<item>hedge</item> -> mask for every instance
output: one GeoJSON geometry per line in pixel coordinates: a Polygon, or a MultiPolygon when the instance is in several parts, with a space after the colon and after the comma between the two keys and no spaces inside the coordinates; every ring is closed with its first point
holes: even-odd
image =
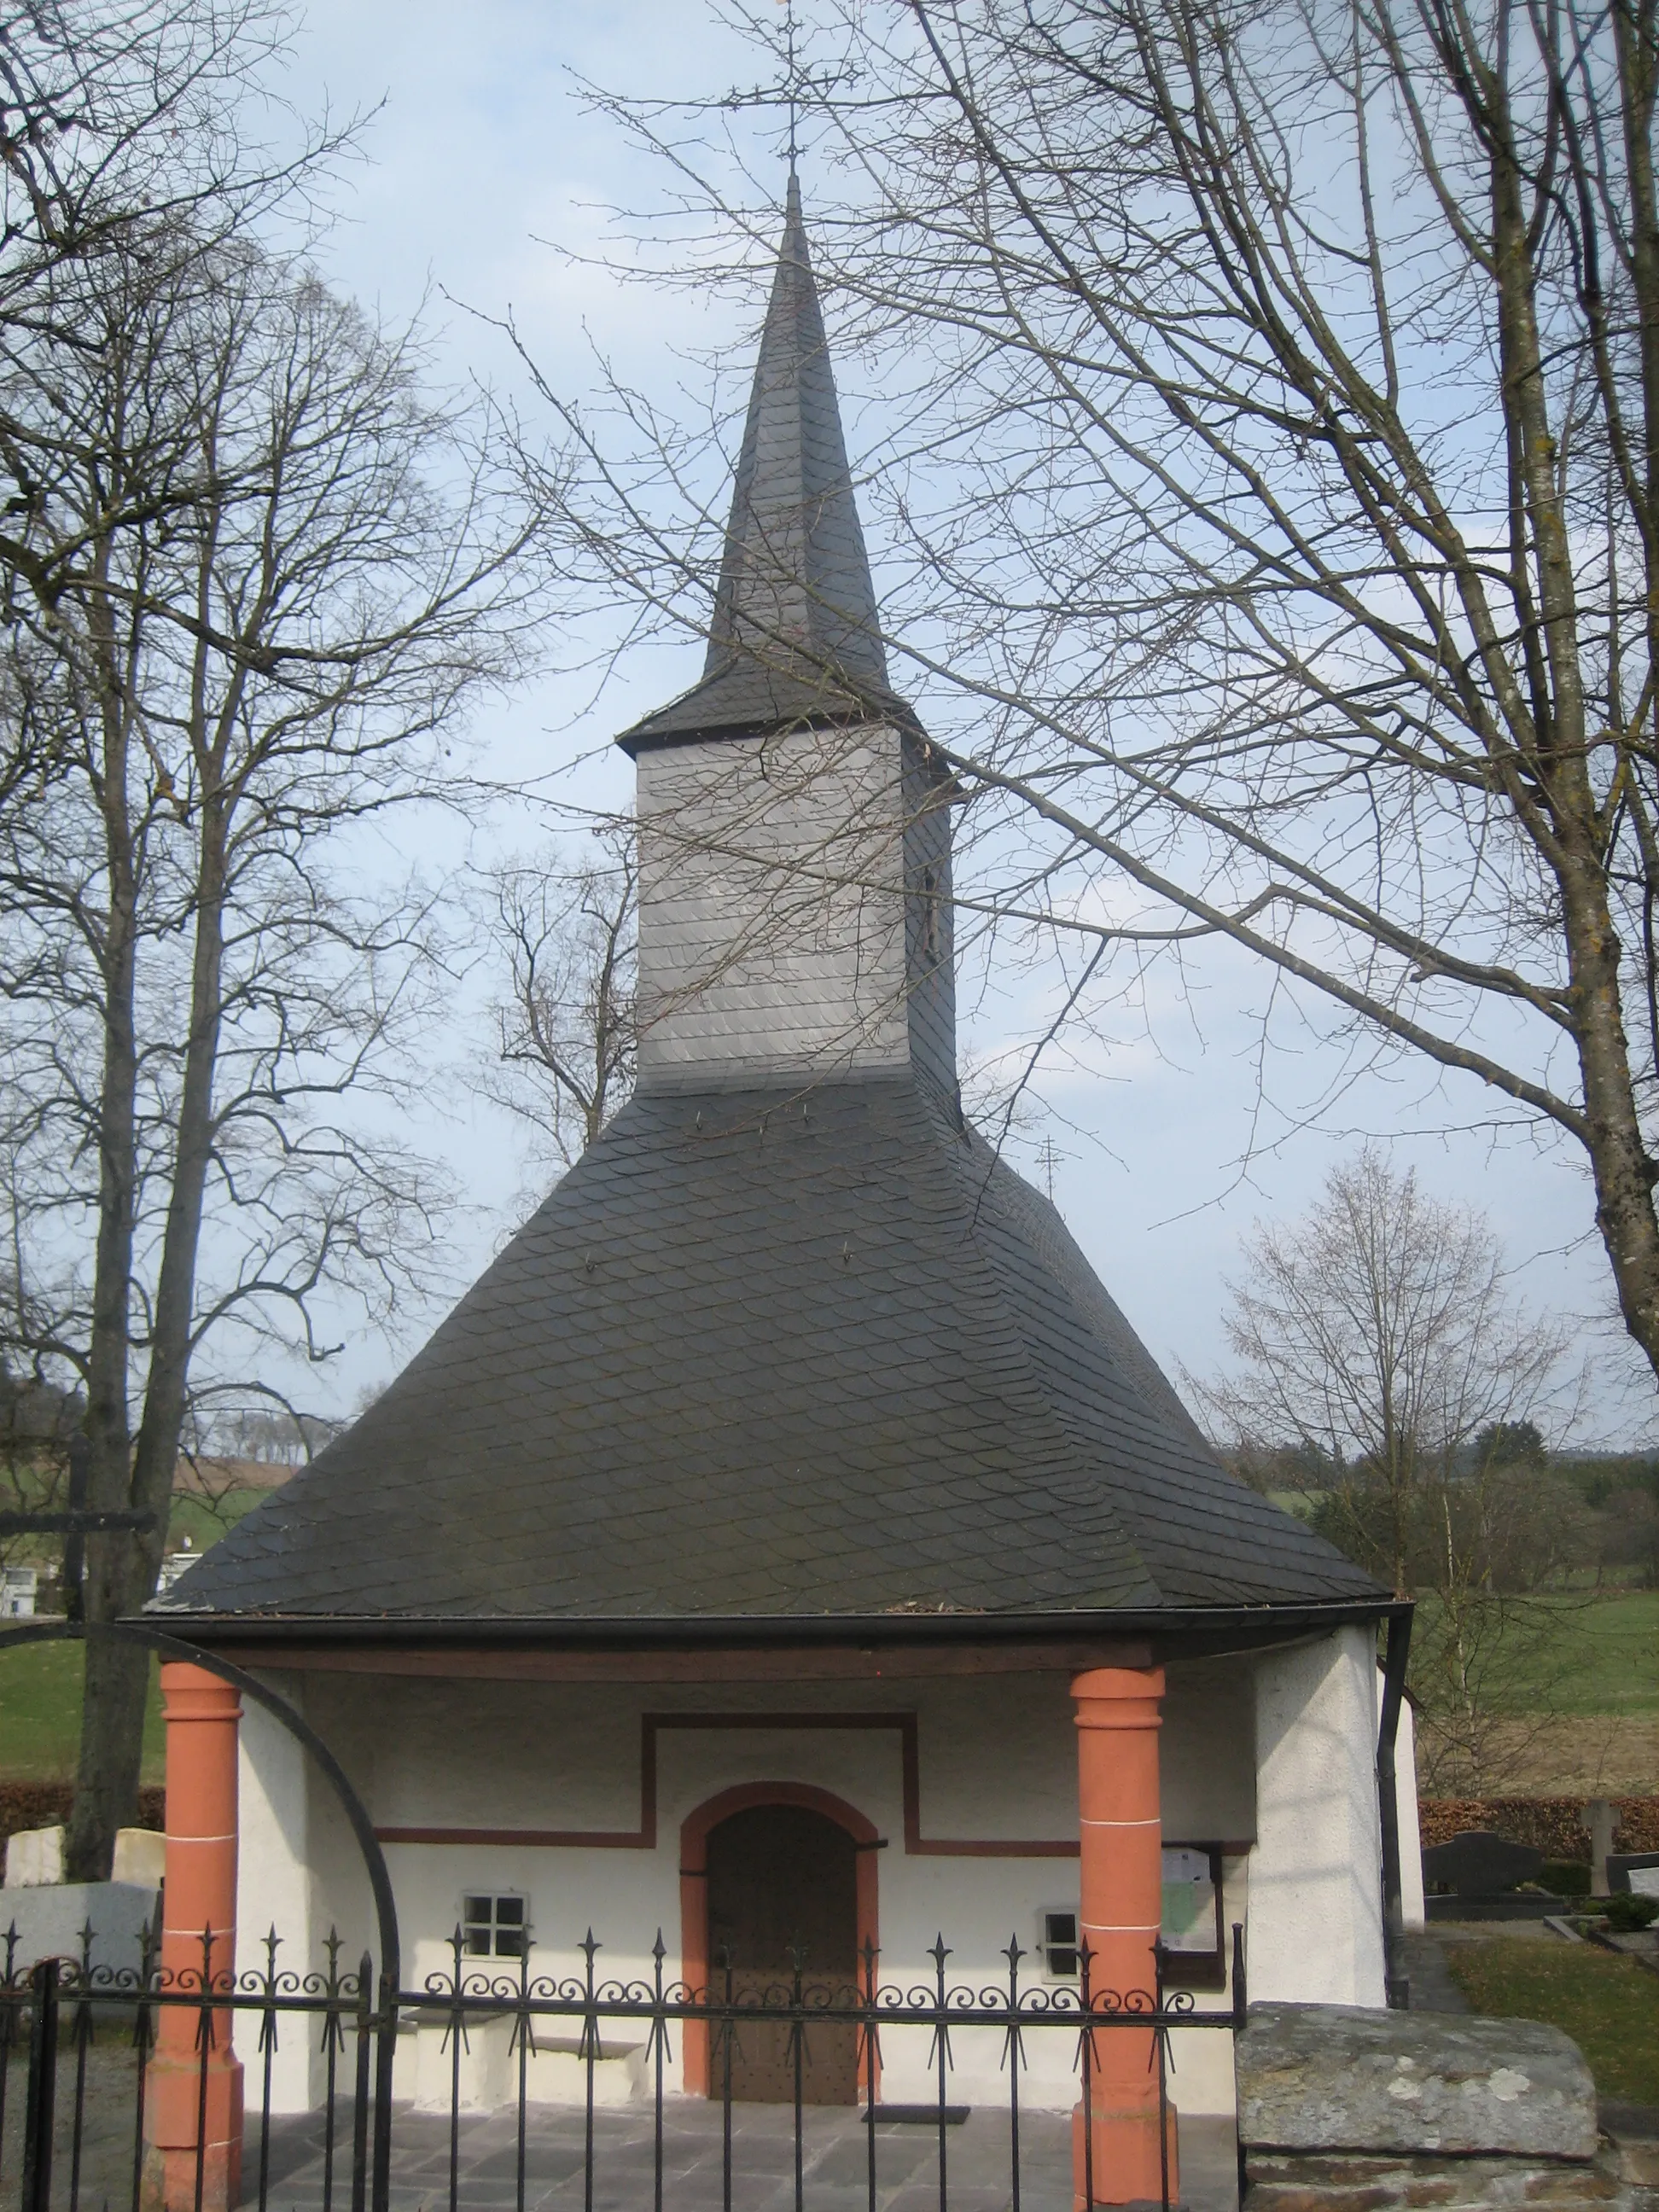
{"type": "MultiPolygon", "coordinates": [[[[13,1832],[66,1823],[69,1817],[74,1785],[68,1782],[0,1779],[0,1849],[13,1832]]],[[[137,1826],[159,1831],[164,1827],[164,1789],[159,1785],[140,1787],[137,1826]]]]}
{"type": "MultiPolygon", "coordinates": [[[[1486,1830],[1540,1850],[1547,1858],[1589,1863],[1592,1843],[1583,1817],[1588,1799],[1581,1796],[1542,1798],[1425,1799],[1419,1805],[1421,1841],[1425,1847],[1443,1843],[1461,1832],[1486,1830]]],[[[1659,1851],[1659,1796],[1613,1798],[1615,1814],[1614,1850],[1623,1852],[1659,1851]]]]}

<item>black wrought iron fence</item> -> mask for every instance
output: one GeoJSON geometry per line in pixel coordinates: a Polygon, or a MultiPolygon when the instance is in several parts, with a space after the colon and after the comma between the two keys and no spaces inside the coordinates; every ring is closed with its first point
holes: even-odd
{"type": "MultiPolygon", "coordinates": [[[[286,1967],[273,1929],[260,1967],[214,1976],[209,1930],[200,1970],[164,1970],[148,1940],[131,1966],[100,1964],[85,1929],[78,1955],[18,1967],[16,1929],[6,1936],[0,1992],[0,2208],[24,2212],[224,2212],[228,2202],[272,2212],[392,2212],[392,2207],[565,2211],[637,2206],[641,2212],[805,2212],[817,2193],[839,2209],[862,2194],[871,2212],[894,2198],[1047,2212],[1073,2202],[1070,2119],[1021,2094],[1035,2050],[1060,2038],[1085,2111],[1112,2037],[1139,2036],[1156,2084],[1165,2212],[1172,2197],[1168,2155],[1172,2031],[1242,2029],[1247,2001],[1241,1929],[1234,1928],[1231,2003],[1201,2010],[1189,1993],[1098,1988],[1085,1948],[1074,1984],[1027,1978],[1028,1953],[1011,1940],[1005,1978],[953,1981],[941,1937],[925,1979],[884,1981],[872,1946],[851,1975],[813,1979],[800,1952],[778,1976],[747,1974],[723,1957],[699,1987],[670,1977],[659,1933],[648,1975],[607,1978],[590,1931],[571,1973],[533,1973],[528,1944],[514,1968],[471,1961],[457,1929],[449,1970],[412,1990],[386,1987],[368,1955],[343,1971],[337,1936],[313,1972],[286,1967]],[[164,2154],[150,2122],[157,2054],[194,2069],[196,2126],[164,2154]],[[234,2047],[245,2071],[240,2174],[210,2155],[210,2087],[234,2047]],[[928,2098],[896,2104],[885,2096],[886,2052],[901,2030],[927,2033],[928,2098]],[[981,2069],[973,2108],[952,2100],[961,2041],[975,2030],[996,2039],[998,2097],[987,2100],[981,2069]],[[422,2064],[422,2096],[398,2076],[396,2055],[425,2035],[447,2074],[447,2094],[433,2095],[432,2063],[422,2064]],[[818,2103],[830,2038],[851,2057],[856,2097],[836,2107],[818,2103]],[[506,2047],[506,2081],[481,2108],[470,2063],[482,2036],[506,2047]],[[297,2048],[306,2052],[307,2110],[280,2111],[276,2072],[297,2048]],[[550,2050],[568,2062],[558,2101],[539,2102],[534,2069],[550,2050]],[[610,2104],[600,2085],[629,2035],[630,2095],[610,2104]],[[772,2103],[745,2102],[761,2041],[769,2046],[772,2103]],[[701,2096],[679,2092],[688,2037],[698,2054],[701,2096]]],[[[1096,2168],[1095,2130],[1082,2129],[1082,2197],[1090,2203],[1122,2196],[1096,2168]]]]}

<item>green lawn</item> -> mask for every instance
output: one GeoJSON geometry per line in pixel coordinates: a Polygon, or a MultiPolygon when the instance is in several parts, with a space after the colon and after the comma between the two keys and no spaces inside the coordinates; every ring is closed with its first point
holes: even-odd
{"type": "MultiPolygon", "coordinates": [[[[78,1743],[82,1661],[80,1647],[66,1644],[49,1644],[0,1650],[0,1778],[66,1780],[73,1775],[78,1743]]],[[[142,1780],[158,1783],[164,1778],[163,1742],[159,1692],[153,1664],[150,1694],[146,1713],[142,1780]]]]}
{"type": "Polygon", "coordinates": [[[1558,1709],[1571,1714],[1659,1713],[1659,1591],[1627,1590],[1595,1599],[1573,1616],[1585,1655],[1557,1698],[1558,1709]]]}
{"type": "MultiPolygon", "coordinates": [[[[1513,1659],[1504,1664],[1500,1643],[1488,1654],[1488,1692],[1508,1711],[1575,1716],[1610,1716],[1642,1718],[1659,1712],[1659,1591],[1624,1588],[1597,1593],[1579,1589],[1522,1601],[1504,1636],[1514,1636],[1513,1659]]],[[[1419,1601],[1413,1656],[1432,1652],[1436,1645],[1437,1601],[1431,1595],[1419,1601]]]]}
{"type": "MultiPolygon", "coordinates": [[[[76,1764],[82,1662],[78,1647],[53,1644],[0,1651],[0,1778],[70,1779],[76,1764]]],[[[250,1508],[271,1494],[266,1489],[237,1488],[213,1503],[187,1493],[175,1493],[169,1520],[169,1549],[180,1548],[187,1534],[198,1551],[208,1548],[250,1508]]],[[[142,1779],[148,1783],[164,1779],[163,1735],[155,1665],[147,1710],[142,1779]]]]}
{"type": "Polygon", "coordinates": [[[1495,1938],[1446,1946],[1449,1970],[1478,2014],[1545,2021],[1560,2028],[1580,2046],[1602,2097],[1644,2104],[1659,2104],[1659,1978],[1632,1961],[1587,1945],[1534,1940],[1495,1938]]]}
{"type": "Polygon", "coordinates": [[[238,1487],[211,1501],[187,1492],[175,1492],[169,1512],[168,1549],[179,1549],[188,1534],[195,1549],[203,1550],[213,1543],[253,1507],[273,1494],[269,1488],[238,1487]]]}

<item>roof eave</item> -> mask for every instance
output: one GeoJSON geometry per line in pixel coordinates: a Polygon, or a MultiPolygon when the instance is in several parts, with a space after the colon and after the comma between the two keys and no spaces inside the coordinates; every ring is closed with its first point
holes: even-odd
{"type": "Polygon", "coordinates": [[[187,1613],[159,1607],[133,1617],[210,1647],[222,1644],[271,1649],[373,1647],[402,1650],[454,1649],[713,1650],[732,1648],[884,1646],[894,1650],[939,1644],[1075,1643],[1081,1638],[1242,1650],[1411,1613],[1411,1601],[1394,1599],[1380,1588],[1347,1599],[1202,1607],[1083,1608],[1059,1613],[980,1613],[562,1619],[187,1613]]]}
{"type": "Polygon", "coordinates": [[[631,758],[637,759],[641,752],[692,744],[769,737],[797,730],[885,726],[898,726],[925,740],[926,733],[914,708],[895,696],[872,696],[791,713],[762,717],[703,720],[695,717],[674,726],[659,726],[681,702],[648,716],[617,736],[613,743],[631,758]]]}

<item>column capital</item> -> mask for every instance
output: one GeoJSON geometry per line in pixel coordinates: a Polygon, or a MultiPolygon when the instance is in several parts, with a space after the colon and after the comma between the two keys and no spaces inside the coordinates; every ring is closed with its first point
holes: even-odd
{"type": "Polygon", "coordinates": [[[159,1669],[165,1719],[169,1726],[193,1721],[239,1722],[242,1711],[237,1686],[192,1662],[164,1661],[159,1669]]]}
{"type": "Polygon", "coordinates": [[[1166,1687],[1162,1667],[1142,1668],[1102,1667],[1087,1669],[1073,1676],[1070,1686],[1078,1725],[1114,1728],[1157,1727],[1159,1723],[1158,1709],[1166,1687]]]}

